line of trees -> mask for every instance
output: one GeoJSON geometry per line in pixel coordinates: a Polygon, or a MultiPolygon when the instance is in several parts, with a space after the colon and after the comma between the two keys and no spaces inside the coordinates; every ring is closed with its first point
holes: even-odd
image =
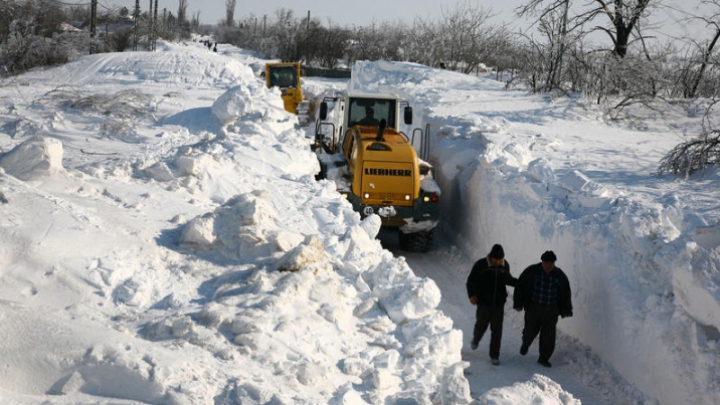
{"type": "MultiPolygon", "coordinates": [[[[281,8],[271,17],[248,15],[235,20],[236,0],[226,0],[226,18],[213,33],[217,42],[229,43],[253,51],[264,57],[328,68],[351,66],[355,60],[386,60],[409,61],[431,66],[442,66],[464,73],[475,73],[490,67],[511,87],[554,96],[577,94],[605,107],[609,118],[621,118],[629,105],[662,111],[657,105],[669,99],[677,100],[716,99],[720,92],[720,58],[716,49],[720,34],[720,0],[700,0],[706,11],[704,16],[693,16],[677,24],[703,25],[708,38],[679,38],[663,43],[645,33],[652,31],[651,18],[665,7],[659,0],[528,0],[517,12],[533,26],[527,32],[511,32],[506,26],[492,24],[493,11],[469,1],[446,8],[435,18],[417,18],[411,22],[383,22],[360,26],[344,27],[306,15],[298,18],[292,10],[281,8]]],[[[199,13],[187,18],[188,0],[180,0],[177,13],[165,10],[154,15],[140,10],[139,3],[149,1],[151,11],[154,0],[139,0],[133,12],[123,8],[100,11],[99,37],[90,38],[87,33],[64,29],[66,23],[82,28],[90,22],[89,6],[70,6],[58,0],[0,0],[0,75],[16,74],[35,66],[63,63],[91,50],[95,52],[137,49],[138,42],[148,50],[153,36],[169,40],[184,39],[201,29],[199,13]]],[[[673,168],[686,166],[666,164],[659,170],[674,172],[673,168]]],[[[717,133],[711,128],[704,135],[717,133]]]]}
{"type": "Polygon", "coordinates": [[[704,4],[714,6],[715,12],[708,17],[696,18],[690,23],[713,27],[710,38],[677,39],[663,43],[643,33],[651,28],[649,18],[663,6],[658,0],[592,0],[588,2],[565,0],[528,0],[527,4],[519,9],[518,15],[533,23],[532,34],[510,32],[507,27],[492,24],[492,10],[466,2],[442,11],[437,19],[415,19],[412,23],[398,22],[373,23],[367,26],[342,27],[329,21],[325,24],[316,18],[296,17],[292,10],[278,9],[273,18],[248,16],[220,27],[217,33],[218,40],[256,51],[264,57],[334,68],[342,64],[349,66],[356,60],[403,60],[437,67],[441,63],[451,69],[469,74],[489,65],[497,71],[512,72],[508,85],[526,88],[539,93],[581,93],[600,103],[615,103],[612,108],[620,109],[636,103],[647,104],[659,98],[677,98],[716,97],[720,89],[720,58],[715,50],[720,34],[720,0],[701,0],[704,4]]]}
{"type": "MultiPolygon", "coordinates": [[[[417,18],[411,22],[375,22],[365,26],[344,27],[308,16],[296,17],[292,10],[281,8],[270,18],[250,15],[234,20],[236,0],[226,0],[226,18],[214,34],[217,41],[256,51],[265,58],[274,58],[328,68],[351,65],[355,60],[398,60],[448,68],[465,73],[476,72],[488,66],[498,72],[509,72],[508,87],[523,87],[539,93],[580,94],[618,110],[633,104],[649,104],[658,99],[716,97],[720,91],[720,59],[715,49],[720,36],[720,0],[701,0],[711,13],[684,23],[702,24],[711,29],[709,38],[678,39],[672,43],[662,43],[646,35],[651,15],[663,7],[658,0],[618,0],[608,3],[604,0],[529,0],[517,13],[533,24],[532,34],[512,32],[506,27],[492,24],[493,11],[467,1],[443,10],[437,18],[417,18]],[[591,43],[589,39],[599,31],[603,36],[598,44],[591,43]]],[[[157,19],[149,12],[140,10],[140,4],[149,1],[152,12],[153,0],[138,0],[136,9],[131,12],[125,8],[102,9],[99,15],[99,34],[96,39],[65,29],[70,25],[86,29],[90,19],[89,6],[70,6],[58,0],[0,0],[0,66],[2,74],[12,74],[39,65],[62,63],[90,49],[97,52],[136,49],[139,42],[146,50],[153,35],[168,40],[185,39],[200,28],[200,15],[187,16],[188,0],[179,0],[177,12],[156,9],[157,19]]]]}
{"type": "MultiPolygon", "coordinates": [[[[158,37],[168,40],[175,40],[189,38],[192,31],[199,26],[199,12],[188,18],[187,14],[188,0],[179,0],[179,6],[176,14],[165,9],[157,13],[157,18],[149,11],[142,11],[139,6],[131,12],[126,7],[104,8],[98,11],[98,26],[96,38],[90,37],[91,13],[90,3],[82,5],[74,5],[58,0],[0,0],[0,77],[19,73],[37,66],[47,66],[65,63],[89,52],[107,52],[137,49],[138,42],[143,49],[152,49],[152,38],[158,37]]],[[[142,4],[148,1],[150,8],[157,7],[157,0],[142,0],[142,4]]]]}
{"type": "MultiPolygon", "coordinates": [[[[706,38],[675,38],[662,42],[646,33],[658,28],[651,25],[652,17],[666,6],[658,0],[587,0],[529,0],[518,11],[518,16],[530,21],[533,29],[523,33],[512,33],[505,27],[491,24],[492,11],[468,2],[446,9],[435,19],[415,19],[412,23],[386,22],[348,28],[306,17],[296,18],[291,10],[279,9],[270,21],[251,16],[241,19],[238,24],[226,24],[218,30],[218,40],[256,51],[264,57],[334,68],[341,64],[349,66],[356,60],[398,60],[448,68],[466,73],[476,72],[486,65],[492,67],[500,78],[500,72],[508,72],[507,86],[555,96],[578,94],[606,109],[608,119],[628,119],[631,111],[644,110],[657,114],[670,109],[668,100],[685,100],[687,105],[700,98],[713,100],[720,96],[720,57],[716,49],[720,34],[720,0],[700,0],[706,11],[706,16],[691,16],[677,24],[703,25],[708,33],[706,38]]],[[[665,158],[658,172],[686,175],[719,161],[718,131],[712,124],[711,106],[708,111],[700,138],[681,145],[665,158]]]]}
{"type": "Polygon", "coordinates": [[[507,50],[507,45],[512,45],[512,36],[506,28],[490,25],[491,10],[465,3],[451,10],[443,10],[440,20],[417,19],[411,24],[400,21],[373,23],[367,26],[342,27],[329,20],[325,23],[309,16],[296,17],[292,10],[280,8],[271,19],[250,15],[239,19],[236,23],[224,21],[217,31],[218,42],[230,43],[243,48],[256,51],[264,57],[280,59],[284,61],[297,61],[325,68],[336,68],[342,65],[349,66],[356,60],[387,60],[410,61],[437,67],[443,61],[449,68],[467,73],[472,72],[485,65],[494,65],[509,59],[501,50],[507,50]]]}

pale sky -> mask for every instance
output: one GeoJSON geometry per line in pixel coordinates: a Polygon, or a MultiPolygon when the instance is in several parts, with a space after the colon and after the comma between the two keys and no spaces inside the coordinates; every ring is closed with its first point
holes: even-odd
{"type": "MultiPolygon", "coordinates": [[[[454,10],[456,5],[465,3],[467,0],[365,0],[361,1],[335,0],[286,0],[246,1],[238,0],[236,4],[234,19],[253,14],[260,17],[267,15],[269,19],[274,19],[275,12],[281,8],[292,9],[297,17],[305,17],[310,10],[311,18],[317,18],[326,24],[329,18],[333,23],[343,26],[366,25],[375,22],[403,20],[410,23],[415,17],[428,18],[439,17],[444,9],[454,10]]],[[[225,0],[188,0],[188,13],[190,17],[199,10],[201,23],[216,23],[225,17],[225,0]]],[[[470,4],[478,4],[499,14],[494,20],[498,23],[514,21],[513,9],[524,3],[526,0],[486,0],[481,2],[470,1],[470,4]]],[[[136,0],[100,0],[101,7],[124,6],[131,10],[136,0]]],[[[159,9],[167,8],[177,14],[178,0],[159,0],[159,9]]],[[[143,11],[147,10],[150,0],[140,0],[140,6],[143,11]]]]}
{"type": "MultiPolygon", "coordinates": [[[[528,31],[531,25],[530,20],[518,18],[515,13],[517,8],[529,2],[529,0],[358,0],[283,0],[249,1],[237,0],[234,16],[235,20],[239,20],[246,16],[255,15],[259,20],[266,14],[269,22],[275,20],[275,13],[282,8],[293,10],[297,18],[303,18],[310,12],[312,18],[317,18],[326,25],[331,21],[333,25],[348,26],[366,26],[374,22],[390,22],[401,20],[410,23],[417,17],[436,20],[441,18],[443,11],[453,11],[461,4],[476,4],[486,9],[490,9],[495,16],[489,21],[497,25],[507,24],[513,32],[528,31]]],[[[696,20],[680,21],[693,15],[710,15],[712,10],[698,11],[702,0],[666,0],[658,10],[652,10],[652,24],[645,27],[644,34],[655,37],[663,43],[670,37],[678,38],[687,37],[697,40],[708,40],[711,36],[707,25],[696,20]]],[[[188,0],[188,18],[199,10],[201,24],[215,24],[225,19],[225,0],[188,0]]],[[[99,0],[101,9],[123,6],[133,8],[136,0],[99,0]]],[[[179,0],[158,0],[160,10],[165,8],[177,14],[179,0]]],[[[603,34],[598,33],[591,36],[591,41],[605,43],[610,47],[608,38],[603,34]]],[[[141,11],[147,11],[150,0],[140,0],[141,11]]],[[[607,23],[606,19],[600,18],[597,23],[602,25],[607,23]]],[[[71,0],[83,4],[88,4],[88,0],[71,0]]]]}

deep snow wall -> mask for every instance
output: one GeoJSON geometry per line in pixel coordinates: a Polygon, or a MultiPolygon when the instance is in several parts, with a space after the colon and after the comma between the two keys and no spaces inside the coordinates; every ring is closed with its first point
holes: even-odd
{"type": "MultiPolygon", "coordinates": [[[[568,274],[573,292],[574,317],[560,320],[559,330],[588,346],[628,380],[661,405],[720,403],[720,344],[720,225],[710,226],[691,207],[684,207],[679,194],[683,188],[666,187],[666,195],[641,199],[593,181],[580,171],[556,172],[545,158],[553,148],[552,122],[539,119],[548,113],[556,120],[572,120],[576,131],[592,125],[600,137],[606,129],[564,109],[546,111],[541,102],[528,103],[523,93],[506,91],[502,83],[410,63],[357,61],[354,67],[349,90],[394,92],[412,101],[416,117],[425,116],[414,124],[422,128],[431,124],[431,161],[436,171],[436,179],[442,189],[440,229],[472,259],[485,255],[494,243],[502,243],[515,276],[529,265],[538,262],[543,251],[550,249],[558,253],[558,266],[568,274]],[[533,135],[531,140],[506,135],[521,128],[533,135]]],[[[604,150],[589,158],[598,160],[618,149],[604,150]]],[[[570,142],[583,142],[582,137],[573,137],[570,142]]]]}
{"type": "Polygon", "coordinates": [[[434,161],[439,183],[443,191],[443,213],[451,213],[440,220],[447,235],[455,235],[455,242],[470,257],[481,257],[495,242],[503,245],[516,277],[529,265],[538,262],[542,251],[554,250],[558,257],[557,265],[568,275],[573,292],[574,317],[559,320],[558,329],[587,345],[626,378],[662,405],[690,403],[708,405],[720,403],[720,387],[718,381],[718,330],[720,326],[716,282],[718,251],[700,246],[683,232],[681,209],[671,203],[648,206],[626,197],[596,198],[584,194],[571,179],[583,178],[581,173],[559,179],[548,166],[537,160],[523,170],[509,166],[487,150],[497,147],[481,134],[475,139],[443,139],[443,134],[436,141],[434,161]],[[458,151],[473,157],[457,167],[458,151]]]}

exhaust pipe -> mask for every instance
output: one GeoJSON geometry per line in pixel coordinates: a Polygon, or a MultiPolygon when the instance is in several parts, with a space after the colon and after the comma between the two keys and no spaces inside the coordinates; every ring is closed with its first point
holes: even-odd
{"type": "Polygon", "coordinates": [[[380,124],[379,122],[378,135],[377,133],[376,141],[384,141],[384,131],[387,125],[387,124],[385,119],[381,119],[380,124]]]}

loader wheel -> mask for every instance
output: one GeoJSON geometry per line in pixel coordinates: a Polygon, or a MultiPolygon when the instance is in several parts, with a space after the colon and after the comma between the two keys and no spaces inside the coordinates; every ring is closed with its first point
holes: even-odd
{"type": "Polygon", "coordinates": [[[425,252],[429,251],[432,244],[433,234],[433,230],[428,231],[424,231],[407,234],[399,231],[399,243],[402,250],[417,252],[425,252]]]}
{"type": "Polygon", "coordinates": [[[328,169],[326,164],[322,163],[320,163],[320,170],[315,176],[315,180],[318,181],[322,180],[327,178],[327,173],[328,169]]]}

